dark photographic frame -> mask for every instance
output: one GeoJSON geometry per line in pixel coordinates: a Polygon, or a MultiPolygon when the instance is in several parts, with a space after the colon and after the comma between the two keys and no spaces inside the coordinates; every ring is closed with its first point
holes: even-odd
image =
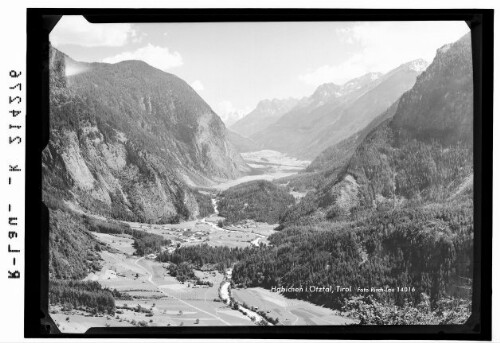
{"type": "Polygon", "coordinates": [[[400,10],[373,9],[27,9],[27,92],[26,161],[26,234],[25,301],[25,337],[50,337],[73,338],[78,337],[101,338],[179,337],[186,338],[259,338],[332,339],[409,339],[486,340],[491,339],[492,192],[493,78],[493,10],[481,9],[400,10]],[[112,22],[200,22],[319,21],[426,21],[443,20],[466,21],[471,30],[474,78],[474,175],[474,240],[474,261],[472,315],[465,325],[415,326],[342,326],[204,327],[95,328],[82,335],[58,333],[48,313],[48,210],[42,202],[42,183],[41,154],[49,139],[48,38],[50,32],[62,15],[83,15],[91,22],[97,23],[112,22]]]}

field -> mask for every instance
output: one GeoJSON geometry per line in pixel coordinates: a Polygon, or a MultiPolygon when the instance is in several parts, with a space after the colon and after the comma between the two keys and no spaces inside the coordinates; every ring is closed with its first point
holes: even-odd
{"type": "MultiPolygon", "coordinates": [[[[84,332],[91,327],[118,326],[185,326],[254,325],[251,319],[220,301],[218,289],[224,278],[218,271],[205,271],[195,270],[196,276],[205,281],[210,281],[214,286],[198,286],[191,283],[181,283],[169,275],[167,269],[168,264],[163,264],[143,257],[139,258],[129,255],[130,250],[124,247],[123,238],[104,234],[97,234],[102,241],[108,242],[109,246],[115,249],[114,252],[102,251],[101,255],[104,261],[102,271],[90,274],[86,279],[98,281],[102,286],[117,290],[132,297],[126,300],[116,299],[116,315],[100,315],[96,316],[80,310],[63,311],[61,306],[50,307],[51,316],[62,332],[84,332]],[[149,312],[140,312],[138,308],[145,309],[149,312]]],[[[340,325],[353,322],[345,318],[339,316],[333,311],[303,301],[287,299],[281,295],[259,288],[231,289],[232,295],[238,302],[264,310],[271,318],[278,318],[281,325],[340,325]]]]}
{"type": "Polygon", "coordinates": [[[355,324],[356,322],[350,319],[341,316],[333,310],[321,307],[304,301],[293,299],[288,299],[279,293],[270,291],[262,288],[248,288],[246,289],[231,289],[232,295],[236,301],[252,306],[257,307],[259,311],[263,310],[268,316],[279,319],[279,323],[283,325],[338,325],[355,324]]]}
{"type": "Polygon", "coordinates": [[[114,316],[110,315],[95,316],[79,310],[63,311],[60,306],[54,306],[50,308],[51,316],[63,332],[84,332],[91,327],[118,326],[169,326],[192,325],[203,326],[236,325],[253,325],[249,318],[237,311],[231,309],[220,301],[218,293],[218,288],[223,279],[223,275],[215,271],[196,271],[197,276],[203,280],[213,282],[213,287],[199,286],[189,283],[180,283],[168,274],[167,269],[168,264],[164,264],[144,258],[134,257],[120,250],[124,249],[124,243],[115,236],[103,234],[96,234],[116,252],[101,251],[101,256],[104,261],[102,271],[90,274],[86,279],[98,281],[101,285],[130,295],[132,299],[122,300],[117,298],[116,303],[117,311],[114,316]],[[151,312],[152,316],[145,312],[137,311],[138,306],[151,312]]]}
{"type": "MultiPolygon", "coordinates": [[[[220,300],[219,289],[221,285],[229,285],[228,278],[216,271],[194,270],[196,276],[203,281],[208,281],[214,286],[196,285],[191,282],[182,283],[168,273],[168,263],[157,262],[153,256],[143,257],[136,256],[132,237],[126,234],[116,235],[92,232],[97,239],[110,248],[100,252],[102,269],[98,272],[89,274],[84,280],[98,281],[104,287],[117,290],[126,296],[122,299],[115,299],[116,309],[115,315],[96,315],[74,309],[68,310],[59,305],[50,307],[51,316],[63,332],[84,332],[91,327],[144,326],[193,326],[256,325],[251,319],[253,312],[247,309],[235,310],[220,300]]],[[[225,218],[218,216],[217,205],[214,197],[213,202],[215,214],[205,218],[174,224],[163,225],[132,222],[126,222],[131,228],[163,236],[173,242],[163,250],[173,251],[180,246],[191,246],[205,243],[212,246],[247,247],[251,245],[268,244],[268,237],[275,232],[276,225],[256,222],[252,220],[243,220],[235,224],[219,227],[218,222],[225,218]]],[[[279,319],[281,325],[300,325],[313,324],[322,325],[351,323],[348,319],[340,317],[333,311],[303,301],[287,299],[280,295],[259,288],[231,290],[232,296],[241,304],[245,303],[249,308],[253,306],[266,311],[270,317],[279,319]]],[[[271,179],[293,174],[304,167],[305,163],[271,151],[263,151],[255,153],[244,154],[245,159],[261,174],[244,177],[215,187],[217,191],[245,181],[249,178],[262,179],[271,179]]]]}

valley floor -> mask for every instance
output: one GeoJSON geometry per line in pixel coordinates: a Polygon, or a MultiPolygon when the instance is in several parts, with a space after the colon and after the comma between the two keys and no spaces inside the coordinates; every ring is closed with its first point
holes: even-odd
{"type": "Polygon", "coordinates": [[[311,161],[301,160],[291,157],[279,152],[271,150],[261,150],[261,151],[242,153],[242,157],[253,170],[252,175],[247,175],[234,180],[231,180],[212,186],[212,188],[219,191],[223,191],[229,188],[245,182],[260,180],[272,181],[273,180],[293,175],[307,167],[311,161]]]}
{"type": "MultiPolygon", "coordinates": [[[[277,318],[282,325],[343,325],[353,323],[352,320],[339,316],[334,311],[303,301],[286,299],[283,295],[259,288],[237,289],[230,289],[230,269],[225,276],[216,271],[205,271],[195,270],[196,276],[202,280],[211,282],[213,286],[201,286],[188,282],[182,283],[168,274],[168,263],[161,263],[155,260],[156,256],[140,257],[134,255],[133,238],[127,234],[115,235],[92,232],[94,236],[109,247],[108,251],[103,250],[100,254],[103,261],[101,271],[87,275],[86,280],[98,281],[103,287],[117,290],[131,297],[129,300],[116,299],[116,315],[94,315],[78,310],[64,310],[59,306],[52,306],[50,310],[51,316],[63,332],[84,332],[91,327],[118,326],[190,326],[253,325],[263,318],[249,309],[253,307],[263,310],[273,318],[277,318]],[[233,299],[247,307],[240,306],[237,310],[230,306],[233,299]]],[[[223,218],[218,216],[217,205],[213,200],[215,214],[208,217],[176,224],[161,225],[127,222],[132,229],[140,230],[160,235],[172,242],[165,250],[173,251],[179,246],[206,244],[213,246],[244,247],[268,243],[267,239],[277,226],[248,220],[241,223],[220,228],[216,223],[223,218]]],[[[250,176],[256,179],[271,179],[293,174],[300,170],[304,162],[284,157],[268,151],[261,153],[249,153],[255,167],[261,161],[267,173],[250,176]]],[[[214,187],[219,190],[247,181],[248,176],[214,187]]]]}
{"type": "Polygon", "coordinates": [[[233,225],[224,226],[223,228],[218,227],[217,222],[223,218],[215,215],[206,218],[184,222],[177,224],[155,225],[131,222],[126,222],[131,228],[148,232],[160,235],[167,239],[171,239],[172,243],[169,249],[174,249],[179,244],[186,246],[202,244],[207,244],[211,246],[246,247],[257,242],[267,243],[267,237],[273,233],[277,225],[272,225],[265,223],[261,223],[249,220],[244,223],[233,225]]]}
{"type": "Polygon", "coordinates": [[[126,238],[103,234],[97,234],[100,240],[107,243],[112,248],[117,250],[112,252],[104,251],[100,253],[103,260],[103,266],[100,272],[91,274],[85,279],[97,281],[104,287],[115,289],[132,297],[127,300],[116,299],[117,313],[113,316],[109,315],[95,316],[85,312],[76,310],[64,311],[59,306],[51,307],[51,316],[63,332],[84,332],[91,327],[118,326],[171,326],[189,325],[209,326],[232,325],[252,325],[251,320],[239,312],[232,309],[220,300],[218,289],[224,278],[221,274],[215,271],[194,271],[201,280],[212,282],[213,286],[198,286],[188,282],[182,284],[168,274],[167,264],[129,254],[123,243],[126,238]],[[136,311],[138,306],[142,308],[151,310],[152,316],[145,312],[136,311]]]}
{"type": "Polygon", "coordinates": [[[355,320],[338,315],[337,311],[315,305],[305,301],[294,299],[289,299],[283,296],[282,294],[258,287],[253,288],[239,289],[232,289],[232,294],[235,300],[255,307],[267,313],[271,318],[277,318],[282,325],[338,325],[355,324],[355,320]]]}

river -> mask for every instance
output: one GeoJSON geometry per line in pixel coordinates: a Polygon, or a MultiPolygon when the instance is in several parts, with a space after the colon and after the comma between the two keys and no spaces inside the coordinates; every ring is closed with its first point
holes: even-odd
{"type": "MultiPolygon", "coordinates": [[[[220,287],[219,292],[220,297],[225,304],[229,305],[236,300],[231,298],[230,291],[231,280],[232,274],[232,268],[227,268],[225,274],[225,278],[220,287]]],[[[251,319],[253,322],[258,323],[263,322],[267,325],[273,325],[267,321],[267,320],[257,313],[247,308],[246,308],[239,304],[237,304],[237,310],[241,312],[251,319]]]]}

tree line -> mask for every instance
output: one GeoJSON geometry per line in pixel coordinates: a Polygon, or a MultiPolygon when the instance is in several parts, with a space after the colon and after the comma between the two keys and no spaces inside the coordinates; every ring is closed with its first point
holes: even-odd
{"type": "Polygon", "coordinates": [[[95,314],[102,313],[114,314],[116,309],[114,296],[120,298],[121,294],[118,290],[111,290],[103,287],[96,281],[59,280],[50,280],[49,285],[49,302],[53,305],[57,304],[62,305],[64,310],[80,309],[91,312],[95,314]]]}
{"type": "Polygon", "coordinates": [[[114,221],[106,221],[91,217],[85,216],[84,221],[89,231],[104,233],[115,235],[122,234],[127,234],[133,237],[133,247],[136,249],[135,254],[139,256],[143,256],[152,253],[158,253],[161,251],[161,247],[170,245],[172,240],[166,239],[160,235],[147,232],[141,230],[133,229],[126,223],[114,221]]]}
{"type": "Polygon", "coordinates": [[[165,251],[157,257],[157,260],[161,262],[170,262],[179,265],[183,263],[187,263],[195,268],[200,269],[206,266],[211,266],[221,272],[238,261],[243,259],[246,255],[250,254],[254,247],[238,248],[232,248],[225,246],[209,246],[207,243],[199,245],[191,246],[183,246],[170,253],[165,251]]]}

